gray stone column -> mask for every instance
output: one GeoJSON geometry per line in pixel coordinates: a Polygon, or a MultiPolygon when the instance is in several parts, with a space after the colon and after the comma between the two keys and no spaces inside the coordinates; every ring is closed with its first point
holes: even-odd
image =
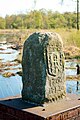
{"type": "Polygon", "coordinates": [[[60,99],[63,99],[66,95],[65,82],[64,65],[64,61],[63,44],[61,38],[57,33],[50,33],[52,32],[44,33],[38,33],[36,32],[29,36],[29,38],[25,41],[23,50],[22,65],[23,74],[22,78],[23,86],[22,95],[22,99],[27,101],[39,104],[43,104],[47,102],[51,102],[56,101],[60,99]]]}

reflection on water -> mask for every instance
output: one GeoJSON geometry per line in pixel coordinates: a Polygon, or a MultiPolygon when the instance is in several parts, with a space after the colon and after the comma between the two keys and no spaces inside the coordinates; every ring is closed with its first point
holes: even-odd
{"type": "MultiPolygon", "coordinates": [[[[3,62],[4,66],[1,68],[0,69],[1,69],[5,70],[2,72],[10,72],[14,73],[18,72],[18,70],[22,68],[21,64],[19,63],[18,65],[14,60],[18,57],[16,56],[20,53],[18,52],[20,51],[14,50],[11,48],[9,47],[12,45],[8,44],[10,45],[4,44],[5,45],[1,44],[0,45],[0,59],[1,59],[0,63],[2,64],[3,62]]],[[[0,98],[3,98],[11,96],[20,95],[22,90],[22,78],[18,75],[6,78],[1,75],[0,76],[0,98]]],[[[0,74],[2,74],[1,72],[0,74]]]]}
{"type": "Polygon", "coordinates": [[[0,50],[0,57],[2,60],[2,62],[12,61],[16,59],[16,58],[19,53],[19,51],[14,50],[8,47],[11,45],[8,46],[6,45],[2,46],[0,46],[0,48],[4,49],[2,50],[0,50]]]}
{"type": "Polygon", "coordinates": [[[69,61],[65,62],[65,67],[76,67],[76,62],[74,61],[69,61]]]}
{"type": "MultiPolygon", "coordinates": [[[[78,79],[79,83],[77,86],[77,80],[67,80],[66,83],[66,91],[67,93],[80,94],[80,81],[78,79]]],[[[76,61],[71,61],[65,62],[65,68],[68,68],[64,70],[66,71],[65,72],[66,76],[72,75],[73,76],[77,75],[77,71],[76,67],[77,63],[77,61],[80,66],[80,63],[78,61],[74,60],[76,61]]]]}
{"type": "MultiPolygon", "coordinates": [[[[21,77],[18,75],[7,78],[6,78],[1,75],[0,76],[0,98],[3,98],[11,96],[20,95],[22,90],[22,77],[21,77]]],[[[16,59],[18,54],[19,54],[19,51],[11,49],[10,46],[12,45],[6,45],[0,44],[0,59],[2,59],[1,61],[3,64],[7,62],[10,62],[11,64],[15,63],[14,64],[16,63],[12,61],[16,59]]],[[[69,93],[80,94],[80,85],[79,83],[78,90],[77,89],[77,81],[73,80],[69,81],[71,80],[67,80],[66,83],[66,92],[69,93]]],[[[76,75],[76,66],[77,62],[75,61],[71,61],[69,62],[65,62],[65,67],[68,69],[65,69],[65,74],[68,75],[76,75]]],[[[17,64],[13,66],[5,66],[5,72],[10,72],[15,73],[19,70],[17,69],[21,69],[22,68],[21,64],[17,64]],[[9,67],[11,69],[6,69],[9,67]]]]}
{"type": "Polygon", "coordinates": [[[0,98],[2,98],[12,96],[20,95],[22,90],[22,81],[20,76],[18,76],[18,75],[7,78],[3,77],[0,75],[0,98]]]}
{"type": "Polygon", "coordinates": [[[66,83],[66,91],[67,93],[80,94],[80,82],[79,80],[79,84],[77,87],[77,81],[73,80],[69,81],[71,80],[67,80],[66,83]],[[76,88],[78,87],[78,89],[76,88]]]}
{"type": "Polygon", "coordinates": [[[19,69],[23,69],[22,68],[21,64],[17,64],[19,65],[9,67],[9,70],[8,68],[7,70],[8,67],[5,67],[5,69],[7,69],[6,71],[9,72],[13,73],[17,73],[19,69]]]}
{"type": "Polygon", "coordinates": [[[65,72],[66,75],[76,75],[77,74],[76,67],[77,63],[73,61],[68,62],[70,61],[66,62],[65,63],[65,68],[67,67],[67,69],[65,69],[65,72]]]}
{"type": "Polygon", "coordinates": [[[65,69],[65,74],[68,75],[76,75],[77,71],[76,73],[76,69],[65,69]]]}

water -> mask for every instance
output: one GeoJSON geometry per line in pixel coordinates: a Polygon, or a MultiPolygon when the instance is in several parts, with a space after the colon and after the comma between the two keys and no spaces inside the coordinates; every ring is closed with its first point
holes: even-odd
{"type": "Polygon", "coordinates": [[[76,94],[80,94],[80,82],[79,80],[78,91],[77,88],[77,81],[73,80],[69,81],[71,80],[67,80],[66,83],[66,92],[69,93],[76,94]]]}
{"type": "Polygon", "coordinates": [[[3,69],[3,73],[0,73],[0,98],[4,98],[6,97],[20,95],[22,90],[22,77],[16,74],[17,75],[6,78],[1,75],[6,72],[10,72],[14,73],[18,72],[18,70],[22,68],[21,64],[20,63],[18,64],[13,60],[17,59],[17,55],[19,54],[19,51],[11,49],[10,46],[12,45],[8,44],[9,45],[3,44],[5,45],[1,44],[0,45],[0,56],[1,62],[0,60],[1,65],[3,62],[3,67],[0,68],[2,71],[3,69]]]}
{"type": "Polygon", "coordinates": [[[76,69],[71,70],[73,69],[65,69],[65,74],[68,75],[72,75],[72,76],[76,75],[77,71],[76,73],[76,69]]]}
{"type": "MultiPolygon", "coordinates": [[[[77,88],[77,81],[75,80],[67,80],[66,83],[66,92],[69,93],[76,94],[80,94],[80,81],[79,79],[78,91],[77,88]]],[[[65,73],[67,77],[67,75],[70,76],[70,75],[74,76],[78,73],[77,72],[76,66],[78,61],[74,60],[75,61],[71,61],[65,62],[65,68],[66,68],[68,69],[65,69],[65,73]]],[[[80,63],[78,63],[79,64],[80,66],[80,63]]]]}
{"type": "MultiPolygon", "coordinates": [[[[0,75],[0,98],[4,98],[6,97],[20,95],[22,90],[22,77],[16,74],[17,75],[7,78],[3,77],[1,72],[0,75]]],[[[10,46],[11,46],[10,44],[6,45],[0,44],[0,57],[1,61],[0,62],[6,64],[4,63],[10,62],[12,64],[16,64],[12,66],[4,66],[2,69],[5,71],[2,73],[6,72],[10,72],[14,73],[18,72],[18,70],[22,68],[21,64],[18,64],[13,60],[17,59],[17,55],[19,54],[19,51],[11,49],[10,46]],[[1,50],[1,48],[3,49],[5,50],[1,50]],[[10,69],[7,69],[8,68],[10,69]]],[[[69,81],[71,80],[67,80],[66,83],[66,91],[67,93],[80,94],[80,85],[79,83],[78,90],[77,89],[77,81],[73,80],[69,81]]],[[[68,61],[70,62],[65,62],[65,67],[68,69],[65,69],[65,74],[68,75],[74,75],[72,76],[76,75],[76,66],[77,62],[75,61],[68,61]]]]}
{"type": "Polygon", "coordinates": [[[65,69],[65,74],[68,75],[73,75],[73,76],[77,74],[76,65],[78,64],[74,61],[69,61],[71,62],[67,61],[69,62],[65,62],[65,67],[67,67],[67,69],[65,69]]]}
{"type": "Polygon", "coordinates": [[[9,96],[13,96],[20,95],[22,90],[22,81],[20,76],[18,76],[18,75],[7,78],[3,77],[0,75],[0,98],[4,98],[9,96]]]}
{"type": "Polygon", "coordinates": [[[19,51],[14,50],[10,48],[9,49],[10,45],[3,45],[1,46],[0,44],[0,48],[3,48],[5,50],[0,50],[0,57],[2,60],[2,62],[12,61],[16,59],[18,54],[19,54],[19,51]]]}

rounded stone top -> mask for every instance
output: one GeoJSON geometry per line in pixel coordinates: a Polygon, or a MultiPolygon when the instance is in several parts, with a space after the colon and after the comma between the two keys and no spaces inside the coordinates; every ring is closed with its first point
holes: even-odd
{"type": "Polygon", "coordinates": [[[62,49],[63,47],[63,43],[61,38],[58,33],[52,32],[36,32],[34,33],[28,37],[29,38],[25,41],[23,50],[22,65],[23,74],[22,79],[23,83],[22,98],[27,101],[39,104],[43,104],[59,100],[59,99],[63,99],[66,95],[65,85],[64,64],[64,54],[62,49]]]}
{"type": "Polygon", "coordinates": [[[36,32],[32,34],[31,34],[25,42],[25,46],[32,45],[35,47],[35,45],[39,45],[38,44],[45,47],[49,45],[51,45],[57,48],[59,48],[59,50],[63,48],[63,42],[59,34],[55,32],[36,32]]]}

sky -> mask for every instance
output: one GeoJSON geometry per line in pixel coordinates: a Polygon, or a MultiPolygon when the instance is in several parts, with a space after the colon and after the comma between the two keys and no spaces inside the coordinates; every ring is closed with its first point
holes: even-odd
{"type": "Polygon", "coordinates": [[[0,0],[0,16],[5,17],[6,15],[17,14],[21,13],[25,13],[31,10],[38,10],[43,8],[47,10],[58,11],[61,13],[64,12],[73,12],[75,11],[76,13],[76,5],[77,7],[76,3],[77,5],[76,1],[78,0],[64,0],[63,4],[61,4],[61,0],[0,0]],[[35,1],[37,2],[34,2],[35,1]]]}

